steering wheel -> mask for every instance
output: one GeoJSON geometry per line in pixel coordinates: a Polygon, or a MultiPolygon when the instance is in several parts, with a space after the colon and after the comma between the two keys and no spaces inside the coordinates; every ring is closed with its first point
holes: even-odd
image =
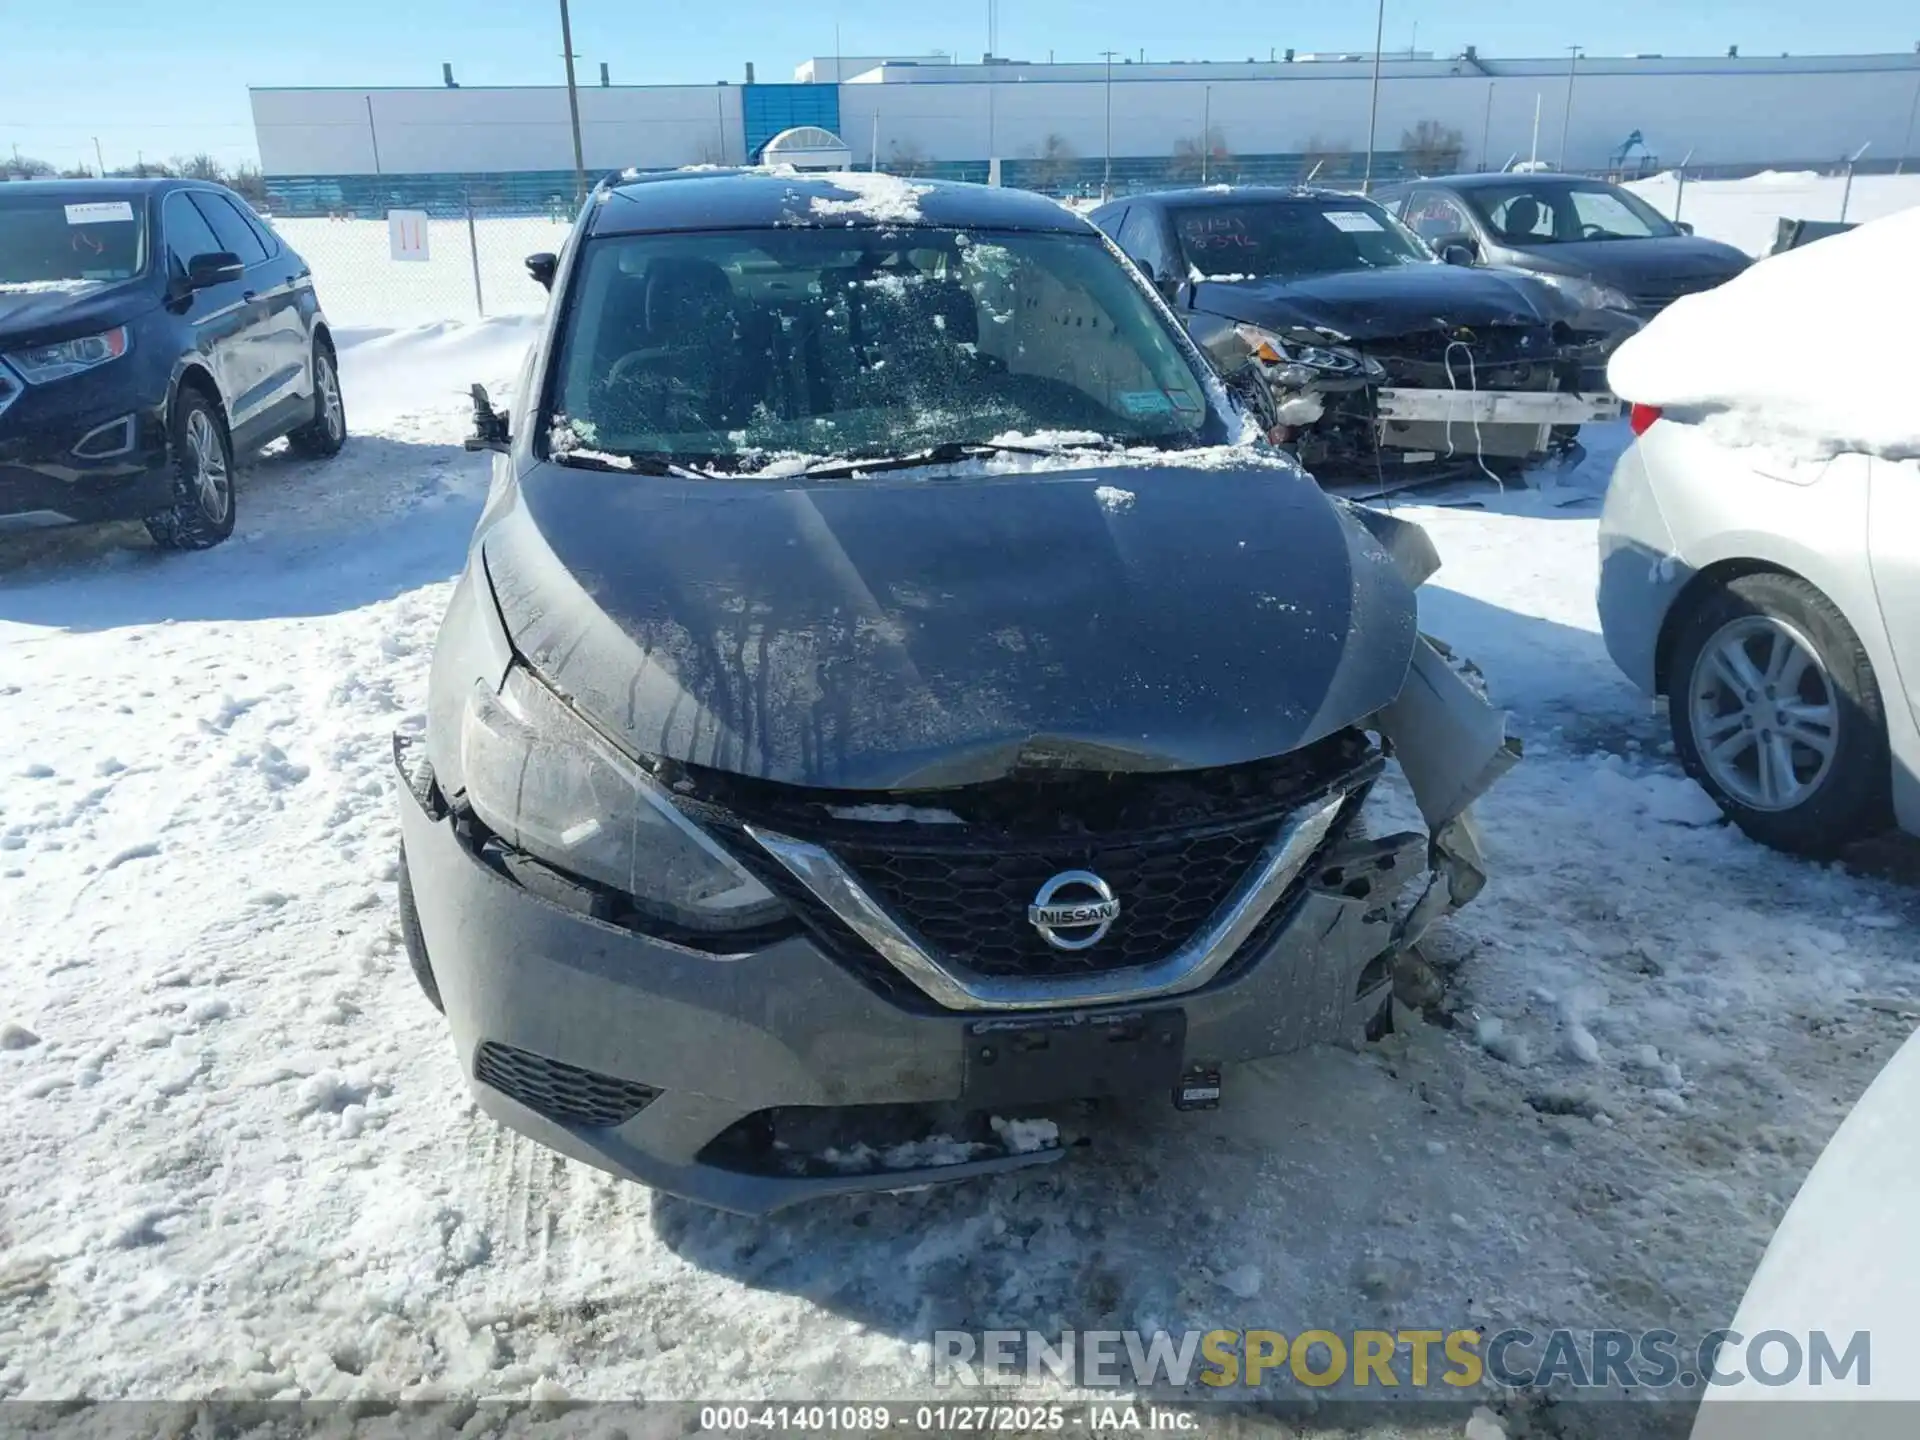
{"type": "Polygon", "coordinates": [[[1613,234],[1603,225],[1592,223],[1582,225],[1582,239],[1596,239],[1613,234]]]}
{"type": "Polygon", "coordinates": [[[643,349],[625,353],[612,363],[602,383],[611,386],[628,383],[634,378],[634,373],[640,366],[663,358],[664,352],[657,349],[643,349]]]}

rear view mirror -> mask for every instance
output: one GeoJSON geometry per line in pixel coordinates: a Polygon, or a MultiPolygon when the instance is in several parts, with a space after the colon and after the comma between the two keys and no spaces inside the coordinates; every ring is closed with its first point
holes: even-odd
{"type": "Polygon", "coordinates": [[[199,290],[240,280],[244,273],[244,267],[238,255],[231,252],[221,251],[197,254],[190,259],[187,266],[186,284],[190,290],[199,290]]]}
{"type": "Polygon", "coordinates": [[[546,289],[551,290],[557,267],[557,256],[549,252],[541,252],[526,257],[525,264],[530,275],[546,289]]]}
{"type": "Polygon", "coordinates": [[[1695,234],[1695,228],[1692,223],[1681,221],[1674,221],[1675,227],[1680,233],[1687,235],[1691,235],[1695,234]]]}
{"type": "Polygon", "coordinates": [[[1478,248],[1470,236],[1445,236],[1434,243],[1441,260],[1450,265],[1471,266],[1477,262],[1478,248]]]}

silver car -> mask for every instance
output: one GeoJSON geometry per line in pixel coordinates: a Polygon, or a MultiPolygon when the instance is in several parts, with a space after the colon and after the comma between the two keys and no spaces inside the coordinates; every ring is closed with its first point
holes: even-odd
{"type": "Polygon", "coordinates": [[[1778,849],[1819,856],[1892,824],[1920,835],[1920,461],[1891,462],[1852,452],[1817,461],[1788,460],[1757,449],[1731,449],[1692,423],[1637,405],[1631,419],[1637,438],[1615,467],[1600,528],[1599,612],[1607,647],[1618,665],[1643,691],[1666,698],[1677,752],[1688,771],[1748,835],[1778,849]]]}

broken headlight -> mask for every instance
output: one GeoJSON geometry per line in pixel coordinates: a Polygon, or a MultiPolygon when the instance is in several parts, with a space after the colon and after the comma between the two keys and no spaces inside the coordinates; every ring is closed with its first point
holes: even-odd
{"type": "Polygon", "coordinates": [[[1257,326],[1242,324],[1235,327],[1237,334],[1246,342],[1255,358],[1270,366],[1281,367],[1271,375],[1276,382],[1294,388],[1305,387],[1322,378],[1378,380],[1385,378],[1385,370],[1379,363],[1355,351],[1341,347],[1304,344],[1290,340],[1257,326]]]}
{"type": "Polygon", "coordinates": [[[483,681],[470,691],[461,726],[462,764],[469,802],[478,818],[504,840],[555,867],[628,896],[637,909],[673,925],[704,932],[746,930],[778,918],[784,909],[780,901],[686,816],[633,760],[608,743],[557,695],[517,664],[497,694],[483,681]]]}

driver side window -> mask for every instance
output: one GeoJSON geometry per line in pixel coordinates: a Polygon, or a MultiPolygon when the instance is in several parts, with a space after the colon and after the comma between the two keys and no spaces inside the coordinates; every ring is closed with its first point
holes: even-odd
{"type": "Polygon", "coordinates": [[[162,214],[170,275],[185,278],[189,261],[197,255],[219,252],[225,248],[185,192],[174,192],[167,197],[162,214]]]}

